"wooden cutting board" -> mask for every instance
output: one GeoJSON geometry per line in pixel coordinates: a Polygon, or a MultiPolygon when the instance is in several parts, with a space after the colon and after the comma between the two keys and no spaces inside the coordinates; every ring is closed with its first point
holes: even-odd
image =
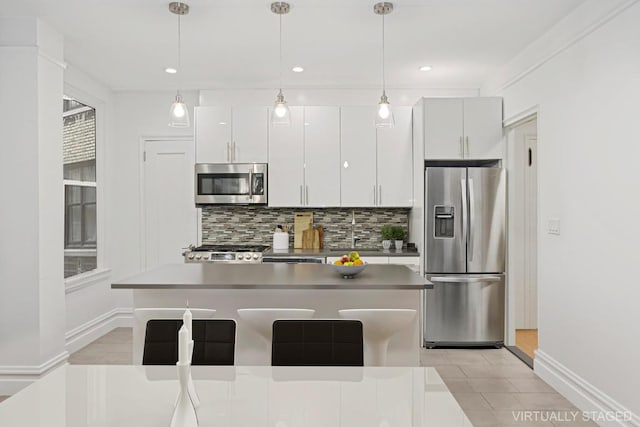
{"type": "Polygon", "coordinates": [[[303,233],[311,227],[313,229],[313,212],[294,212],[294,248],[303,248],[303,233]]]}

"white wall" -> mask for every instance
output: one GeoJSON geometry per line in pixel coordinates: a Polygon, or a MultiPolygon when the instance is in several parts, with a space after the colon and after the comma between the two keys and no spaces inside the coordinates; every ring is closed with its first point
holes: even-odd
{"type": "MultiPolygon", "coordinates": [[[[504,70],[505,83],[489,82],[481,94],[504,96],[505,118],[515,117],[537,105],[539,109],[539,262],[539,320],[540,346],[536,361],[536,371],[584,408],[628,409],[640,415],[640,377],[637,366],[640,355],[640,311],[638,307],[640,292],[637,276],[640,206],[640,194],[637,162],[640,157],[640,139],[634,125],[638,122],[640,91],[640,5],[637,1],[589,2],[550,31],[559,37],[548,36],[545,40],[570,40],[548,55],[538,55],[545,50],[534,44],[504,70]],[[552,218],[561,219],[561,235],[547,235],[547,221],[552,218]],[[522,73],[521,65],[537,55],[541,58],[522,73]],[[574,31],[575,37],[564,37],[570,29],[574,31]]],[[[640,424],[637,414],[633,425],[640,424]]]]}
{"type": "MultiPolygon", "coordinates": [[[[139,177],[140,169],[140,141],[141,137],[178,136],[193,136],[193,126],[186,129],[172,128],[168,126],[169,108],[175,96],[175,92],[118,92],[113,98],[115,121],[116,126],[107,148],[107,176],[109,209],[107,219],[110,229],[109,250],[113,281],[142,271],[144,259],[140,243],[142,238],[139,177]]],[[[190,116],[193,121],[193,106],[197,104],[197,94],[193,92],[183,92],[183,97],[190,109],[190,116]]],[[[131,307],[131,297],[128,291],[118,291],[120,295],[125,295],[127,307],[131,307]]]]}
{"type": "Polygon", "coordinates": [[[81,280],[82,285],[77,286],[77,278],[71,279],[71,287],[66,287],[66,335],[67,351],[74,352],[114,327],[127,325],[127,310],[120,310],[130,306],[129,300],[119,293],[110,289],[113,271],[110,264],[109,244],[114,235],[112,227],[108,220],[109,204],[108,199],[109,189],[106,171],[107,167],[106,152],[112,140],[115,126],[114,119],[113,96],[110,90],[84,73],[72,64],[67,64],[64,75],[64,93],[96,109],[96,139],[98,228],[98,269],[101,273],[87,282],[81,280]]]}

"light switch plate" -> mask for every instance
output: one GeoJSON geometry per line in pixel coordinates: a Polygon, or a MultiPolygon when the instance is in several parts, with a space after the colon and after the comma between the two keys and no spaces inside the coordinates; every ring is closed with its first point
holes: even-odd
{"type": "Polygon", "coordinates": [[[548,226],[547,230],[548,234],[556,235],[560,235],[560,219],[556,218],[550,218],[548,221],[548,226]]]}

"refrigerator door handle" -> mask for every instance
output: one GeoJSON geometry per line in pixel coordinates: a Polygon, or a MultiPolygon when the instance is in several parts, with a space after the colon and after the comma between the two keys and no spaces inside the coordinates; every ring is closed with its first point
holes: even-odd
{"type": "Polygon", "coordinates": [[[441,277],[432,277],[426,280],[435,283],[470,283],[493,282],[498,282],[502,281],[502,277],[498,276],[472,277],[460,277],[445,276],[441,277]]]}
{"type": "Polygon", "coordinates": [[[466,245],[468,237],[467,220],[467,213],[468,209],[467,204],[467,183],[466,178],[462,178],[460,182],[461,182],[461,186],[462,208],[461,206],[462,214],[462,238],[466,245]]]}
{"type": "Polygon", "coordinates": [[[472,263],[474,256],[474,246],[475,224],[475,203],[474,190],[473,179],[469,178],[469,233],[468,256],[468,261],[472,263]]]}

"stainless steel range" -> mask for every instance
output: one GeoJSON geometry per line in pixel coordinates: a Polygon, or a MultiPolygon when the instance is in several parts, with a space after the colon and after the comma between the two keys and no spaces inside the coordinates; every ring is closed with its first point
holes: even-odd
{"type": "Polygon", "coordinates": [[[186,263],[203,262],[234,263],[240,263],[244,264],[251,263],[262,263],[263,253],[270,247],[263,245],[204,245],[197,247],[191,245],[188,250],[183,253],[184,257],[186,263]]]}

